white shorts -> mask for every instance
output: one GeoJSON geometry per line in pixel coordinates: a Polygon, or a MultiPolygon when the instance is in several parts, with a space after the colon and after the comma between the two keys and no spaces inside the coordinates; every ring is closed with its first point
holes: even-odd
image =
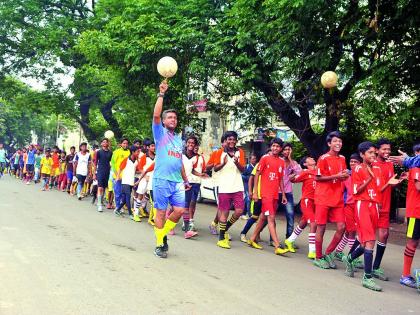
{"type": "Polygon", "coordinates": [[[148,182],[144,177],[140,182],[136,191],[138,194],[145,195],[147,191],[147,184],[148,182]]]}

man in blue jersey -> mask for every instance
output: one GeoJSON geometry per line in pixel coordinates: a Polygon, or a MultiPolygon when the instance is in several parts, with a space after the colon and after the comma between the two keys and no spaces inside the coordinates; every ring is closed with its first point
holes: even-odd
{"type": "Polygon", "coordinates": [[[186,177],[182,162],[182,156],[183,146],[181,137],[174,132],[177,125],[177,114],[175,110],[165,110],[162,114],[163,100],[168,87],[167,82],[162,82],[159,87],[160,91],[157,96],[157,100],[154,109],[152,128],[156,147],[156,155],[153,179],[153,184],[154,206],[156,210],[155,227],[156,243],[155,256],[166,259],[168,250],[167,235],[175,226],[185,211],[185,191],[191,188],[186,177]],[[165,220],[165,216],[168,205],[172,205],[173,211],[169,217],[165,220]]]}
{"type": "Polygon", "coordinates": [[[29,185],[34,175],[35,167],[34,168],[35,163],[35,159],[36,149],[31,143],[28,148],[26,166],[26,184],[29,185]]]}

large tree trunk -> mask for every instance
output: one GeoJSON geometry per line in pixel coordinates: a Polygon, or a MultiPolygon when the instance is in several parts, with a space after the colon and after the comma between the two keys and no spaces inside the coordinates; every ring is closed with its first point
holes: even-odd
{"type": "Polygon", "coordinates": [[[89,125],[90,123],[89,112],[91,104],[94,101],[95,97],[94,95],[82,95],[80,100],[79,101],[79,106],[80,118],[77,119],[82,129],[84,134],[88,141],[94,141],[96,140],[98,135],[93,131],[89,125]]]}
{"type": "Polygon", "coordinates": [[[113,116],[112,109],[113,105],[117,102],[115,98],[104,104],[105,105],[101,107],[101,112],[105,120],[106,120],[110,127],[113,132],[114,132],[116,139],[120,139],[123,137],[123,133],[116,118],[113,116]]]}

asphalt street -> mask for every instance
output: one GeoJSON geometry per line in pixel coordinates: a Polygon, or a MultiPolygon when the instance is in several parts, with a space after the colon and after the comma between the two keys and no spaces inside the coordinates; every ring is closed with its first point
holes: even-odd
{"type": "MultiPolygon", "coordinates": [[[[339,264],[339,270],[319,270],[307,258],[307,235],[305,231],[298,241],[299,251],[286,257],[275,256],[271,247],[264,242],[264,250],[260,251],[248,247],[239,241],[239,232],[245,221],[239,220],[232,230],[232,249],[226,250],[216,247],[216,237],[209,234],[207,226],[214,216],[215,206],[211,204],[199,204],[195,220],[200,233],[197,239],[185,240],[182,236],[180,223],[177,227],[177,235],[170,237],[170,250],[168,259],[158,259],[153,255],[154,243],[153,229],[145,222],[136,223],[126,218],[118,218],[109,210],[99,214],[88,199],[80,201],[66,193],[56,191],[42,192],[39,185],[26,185],[7,176],[0,181],[0,314],[220,314],[420,314],[420,295],[415,290],[403,287],[398,283],[401,272],[404,247],[390,244],[385,254],[383,266],[392,279],[388,282],[381,282],[384,292],[371,292],[360,285],[361,272],[351,279],[344,276],[344,266],[339,264]]],[[[278,230],[281,237],[285,229],[284,218],[280,216],[278,230]]],[[[420,256],[418,252],[412,265],[420,269],[420,256]]],[[[265,231],[263,239],[269,239],[265,231]]]]}

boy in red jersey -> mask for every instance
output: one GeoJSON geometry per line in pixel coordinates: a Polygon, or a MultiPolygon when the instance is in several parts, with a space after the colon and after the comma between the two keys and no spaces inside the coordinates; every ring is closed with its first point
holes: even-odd
{"type": "MultiPolygon", "coordinates": [[[[376,233],[379,217],[379,210],[382,199],[382,191],[385,187],[382,177],[380,168],[373,165],[376,155],[376,148],[374,144],[370,142],[364,142],[358,145],[358,151],[363,160],[362,164],[355,167],[352,174],[353,196],[356,203],[356,216],[357,230],[361,245],[350,254],[343,259],[346,264],[346,276],[354,277],[353,261],[359,256],[364,255],[364,274],[362,280],[362,286],[375,291],[382,291],[382,288],[374,282],[372,273],[373,257],[373,250],[375,245],[376,233]]],[[[399,181],[392,177],[388,183],[389,185],[399,181]]]]}
{"type": "MultiPolygon", "coordinates": [[[[387,240],[389,235],[390,219],[391,194],[392,190],[392,186],[387,184],[382,194],[381,207],[379,212],[378,229],[378,241],[377,243],[376,254],[373,265],[373,275],[374,277],[384,281],[388,281],[388,277],[384,274],[384,270],[380,266],[386,248],[387,240]]],[[[391,142],[386,139],[380,139],[377,143],[377,157],[373,164],[381,169],[382,179],[385,184],[394,176],[394,168],[393,163],[388,160],[391,152],[391,142]]]]}
{"type": "MultiPolygon", "coordinates": [[[[287,199],[283,188],[283,179],[285,163],[279,156],[284,142],[279,138],[274,138],[271,143],[271,155],[266,155],[261,158],[255,177],[258,179],[261,175],[261,185],[260,189],[261,193],[262,209],[256,228],[252,236],[248,241],[249,246],[258,249],[263,249],[260,245],[256,243],[256,239],[259,235],[265,224],[264,224],[268,217],[268,228],[274,244],[275,249],[274,253],[281,256],[289,251],[286,249],[282,249],[277,235],[275,217],[278,204],[278,196],[279,188],[283,192],[281,202],[286,205],[287,199]]],[[[257,193],[258,191],[258,180],[254,180],[253,198],[254,202],[258,202],[259,198],[257,193]]]]}
{"type": "MultiPolygon", "coordinates": [[[[409,169],[406,203],[406,215],[408,224],[407,231],[407,242],[404,254],[403,272],[400,281],[401,284],[412,288],[417,288],[420,293],[420,270],[416,269],[415,280],[411,275],[411,266],[420,238],[420,167],[409,169]]],[[[420,144],[416,144],[413,149],[416,156],[420,154],[420,144]]]]}
{"type": "MultiPolygon", "coordinates": [[[[356,238],[356,234],[355,207],[355,202],[353,196],[353,192],[352,181],[351,176],[344,181],[345,191],[345,202],[344,211],[346,227],[345,233],[342,239],[334,251],[335,259],[342,261],[344,256],[343,251],[348,243],[350,249],[349,254],[360,244],[356,238]]],[[[350,167],[350,175],[354,168],[362,163],[362,159],[358,153],[353,153],[350,157],[349,163],[350,167]]],[[[362,268],[363,263],[359,260],[353,264],[362,268]]]]}
{"type": "Polygon", "coordinates": [[[314,265],[320,268],[325,269],[336,268],[334,261],[334,251],[341,239],[345,230],[343,183],[349,176],[344,156],[339,155],[342,145],[342,139],[339,131],[333,131],[328,134],[326,140],[330,150],[319,158],[317,164],[317,170],[315,194],[315,221],[317,225],[315,245],[316,249],[316,258],[314,261],[314,265]],[[336,231],[326,251],[324,257],[322,252],[323,238],[326,227],[327,221],[336,222],[336,231]]]}
{"type": "Polygon", "coordinates": [[[292,183],[302,182],[302,194],[300,203],[300,207],[302,212],[302,216],[300,221],[289,238],[285,240],[285,244],[290,252],[296,252],[294,245],[296,239],[307,225],[309,222],[310,228],[308,236],[309,249],[308,254],[308,259],[315,259],[316,255],[315,250],[315,233],[316,235],[315,210],[314,197],[316,181],[315,182],[316,172],[316,162],[312,157],[306,156],[301,159],[300,164],[302,168],[302,172],[298,175],[294,174],[290,175],[290,179],[292,183]]]}

